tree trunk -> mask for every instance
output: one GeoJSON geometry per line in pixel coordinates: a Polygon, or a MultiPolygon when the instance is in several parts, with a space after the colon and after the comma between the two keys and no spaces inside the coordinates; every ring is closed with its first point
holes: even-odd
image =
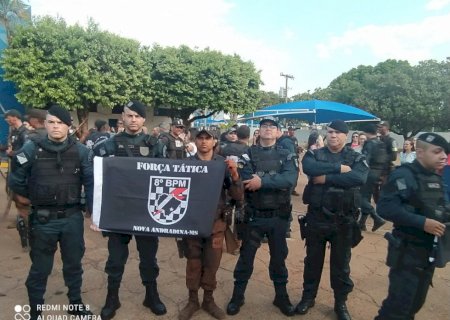
{"type": "Polygon", "coordinates": [[[84,108],[78,109],[76,110],[79,124],[77,128],[75,129],[77,130],[76,134],[82,143],[86,139],[89,133],[88,123],[89,115],[89,106],[84,106],[84,108]]]}

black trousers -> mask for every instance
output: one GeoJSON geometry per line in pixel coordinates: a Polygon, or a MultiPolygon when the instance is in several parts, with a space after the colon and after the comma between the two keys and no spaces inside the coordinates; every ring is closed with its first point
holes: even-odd
{"type": "Polygon", "coordinates": [[[350,277],[351,243],[352,245],[352,226],[348,223],[337,225],[333,223],[311,223],[309,218],[308,221],[306,240],[306,256],[304,261],[303,288],[303,299],[313,299],[316,297],[322,273],[327,242],[331,243],[330,262],[330,274],[331,286],[334,291],[334,296],[337,301],[345,301],[348,295],[352,290],[354,285],[350,277]]]}
{"type": "Polygon", "coordinates": [[[422,246],[415,245],[407,243],[399,249],[389,245],[387,263],[390,267],[388,296],[383,302],[378,315],[375,319],[380,320],[386,320],[390,319],[395,320],[406,319],[404,320],[414,319],[415,314],[419,311],[425,302],[429,287],[432,281],[435,267],[428,262],[430,250],[422,246]]]}
{"type": "Polygon", "coordinates": [[[288,249],[285,235],[288,222],[287,219],[283,219],[276,216],[271,218],[253,218],[248,222],[240,251],[240,255],[234,271],[235,284],[246,284],[251,277],[254,267],[254,261],[256,253],[261,244],[263,237],[267,235],[270,253],[269,274],[271,279],[275,285],[285,285],[288,280],[288,271],[286,267],[285,260],[288,254],[288,249]]]}
{"type": "MultiPolygon", "coordinates": [[[[105,271],[108,275],[108,289],[115,289],[120,287],[120,285],[129,253],[128,245],[132,237],[133,236],[127,234],[111,233],[107,232],[108,238],[108,248],[109,254],[107,262],[106,261],[105,271]]],[[[155,281],[159,274],[159,269],[156,256],[159,241],[158,237],[150,236],[135,236],[136,243],[140,261],[139,266],[140,274],[143,285],[146,286],[155,281]]]]}

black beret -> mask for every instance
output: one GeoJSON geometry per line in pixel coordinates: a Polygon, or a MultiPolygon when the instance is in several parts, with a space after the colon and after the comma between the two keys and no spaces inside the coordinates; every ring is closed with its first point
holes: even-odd
{"type": "Polygon", "coordinates": [[[369,123],[371,124],[366,124],[362,129],[363,132],[368,133],[374,135],[376,135],[378,130],[378,126],[375,124],[369,123]]]}
{"type": "Polygon", "coordinates": [[[422,141],[439,147],[442,147],[447,154],[450,153],[450,149],[449,144],[446,139],[439,135],[435,133],[422,133],[417,139],[418,141],[422,141]]]}
{"type": "Polygon", "coordinates": [[[72,121],[71,116],[68,110],[64,108],[57,104],[53,104],[48,110],[48,114],[54,116],[58,118],[64,123],[68,126],[70,126],[72,125],[72,121]]]}
{"type": "Polygon", "coordinates": [[[339,120],[334,120],[327,126],[334,129],[342,133],[343,133],[347,134],[349,131],[347,124],[342,120],[341,120],[337,119],[339,120]]]}
{"type": "Polygon", "coordinates": [[[4,114],[4,116],[5,118],[9,116],[19,118],[17,119],[22,119],[22,115],[18,110],[14,109],[11,109],[7,111],[4,114]]]}
{"type": "Polygon", "coordinates": [[[124,106],[135,112],[139,115],[144,118],[146,118],[146,106],[141,102],[136,100],[132,100],[124,106]]]}
{"type": "Polygon", "coordinates": [[[278,122],[272,117],[267,117],[269,118],[265,118],[260,121],[259,125],[261,126],[261,125],[266,123],[270,123],[278,127],[279,127],[278,122]]]}
{"type": "Polygon", "coordinates": [[[95,127],[98,129],[96,130],[101,130],[102,127],[108,123],[104,120],[98,119],[100,120],[96,120],[95,123],[95,127]]]}

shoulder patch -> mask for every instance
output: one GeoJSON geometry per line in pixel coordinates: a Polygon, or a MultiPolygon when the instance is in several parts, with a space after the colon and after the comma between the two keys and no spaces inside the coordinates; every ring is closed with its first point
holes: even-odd
{"type": "Polygon", "coordinates": [[[400,191],[405,190],[407,189],[407,185],[405,180],[404,178],[400,178],[396,180],[396,185],[398,190],[400,191]]]}
{"type": "Polygon", "coordinates": [[[249,160],[250,162],[250,158],[249,155],[245,153],[246,154],[242,154],[242,156],[241,156],[244,160],[248,162],[249,160]]]}
{"type": "Polygon", "coordinates": [[[16,155],[16,157],[17,161],[22,165],[28,162],[28,160],[24,152],[22,152],[16,155]]]}

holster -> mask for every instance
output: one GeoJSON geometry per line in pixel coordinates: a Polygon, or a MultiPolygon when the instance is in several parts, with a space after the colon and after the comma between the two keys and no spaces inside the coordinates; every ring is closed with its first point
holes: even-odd
{"type": "Polygon", "coordinates": [[[247,224],[248,220],[247,216],[243,207],[237,207],[236,205],[234,216],[234,232],[236,235],[237,239],[242,240],[246,231],[247,224]]]}
{"type": "Polygon", "coordinates": [[[300,228],[299,230],[300,232],[300,236],[302,240],[305,240],[307,233],[307,224],[306,215],[298,215],[298,220],[300,228]]]}
{"type": "Polygon", "coordinates": [[[27,247],[28,245],[28,240],[29,232],[28,228],[27,223],[23,218],[19,217],[17,217],[16,227],[19,233],[20,238],[22,247],[27,247]]]}
{"type": "Polygon", "coordinates": [[[239,245],[235,238],[235,237],[229,226],[228,225],[225,231],[225,241],[226,245],[227,253],[234,253],[239,247],[239,245]]]}
{"type": "Polygon", "coordinates": [[[364,238],[362,235],[361,229],[359,225],[355,219],[352,223],[352,248],[356,247],[362,240],[364,238]]]}
{"type": "Polygon", "coordinates": [[[384,238],[387,239],[388,243],[388,252],[386,261],[386,265],[392,268],[396,268],[396,267],[400,266],[402,258],[404,252],[402,244],[402,240],[395,237],[392,233],[388,232],[384,234],[384,238]]]}

